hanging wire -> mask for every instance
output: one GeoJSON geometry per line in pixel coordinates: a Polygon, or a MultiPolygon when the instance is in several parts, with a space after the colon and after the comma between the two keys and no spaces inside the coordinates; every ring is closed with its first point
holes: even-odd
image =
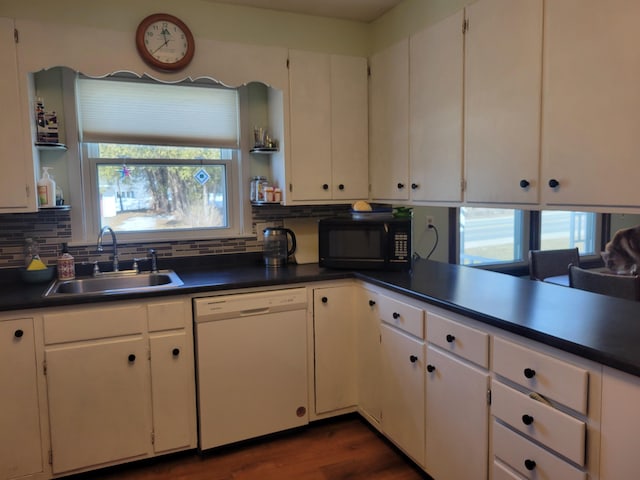
{"type": "Polygon", "coordinates": [[[434,224],[429,224],[421,236],[420,241],[424,236],[424,235],[429,229],[433,229],[435,234],[435,240],[433,245],[427,256],[423,258],[417,251],[414,252],[413,257],[415,259],[424,259],[428,260],[434,252],[438,245],[439,239],[439,234],[437,229],[434,224]]]}

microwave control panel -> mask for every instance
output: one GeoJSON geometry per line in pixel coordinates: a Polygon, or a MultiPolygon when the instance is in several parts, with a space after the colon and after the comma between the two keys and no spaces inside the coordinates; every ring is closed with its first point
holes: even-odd
{"type": "Polygon", "coordinates": [[[392,260],[403,260],[407,258],[409,254],[409,233],[398,231],[400,232],[395,232],[393,242],[394,246],[392,260]]]}

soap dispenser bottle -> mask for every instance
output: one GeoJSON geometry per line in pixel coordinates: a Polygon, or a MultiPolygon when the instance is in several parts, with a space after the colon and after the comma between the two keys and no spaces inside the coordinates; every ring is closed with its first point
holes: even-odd
{"type": "Polygon", "coordinates": [[[42,167],[42,175],[40,179],[37,183],[38,201],[40,207],[54,207],[56,204],[56,185],[54,180],[50,176],[48,170],[52,167],[42,167]]]}
{"type": "Polygon", "coordinates": [[[59,280],[71,280],[75,278],[75,264],[74,257],[69,254],[68,250],[67,243],[63,243],[61,253],[57,260],[57,271],[59,280]]]}

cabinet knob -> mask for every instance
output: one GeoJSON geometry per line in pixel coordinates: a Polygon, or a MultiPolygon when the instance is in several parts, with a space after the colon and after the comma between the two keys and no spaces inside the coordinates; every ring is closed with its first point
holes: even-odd
{"type": "Polygon", "coordinates": [[[23,330],[19,329],[14,332],[14,337],[17,338],[21,338],[24,334],[23,330]]]}
{"type": "Polygon", "coordinates": [[[560,183],[555,179],[550,179],[548,183],[549,187],[551,188],[555,188],[559,187],[560,183]]]}
{"type": "Polygon", "coordinates": [[[178,357],[180,353],[180,349],[178,348],[174,348],[172,351],[172,355],[178,357]]]}
{"type": "Polygon", "coordinates": [[[524,371],[524,376],[529,379],[533,378],[536,374],[536,371],[530,368],[525,368],[524,371]]]}
{"type": "Polygon", "coordinates": [[[529,187],[530,186],[530,182],[525,179],[521,179],[523,180],[520,180],[519,185],[522,189],[525,189],[529,187]]]}
{"type": "Polygon", "coordinates": [[[398,184],[397,182],[397,187],[398,189],[402,189],[406,186],[404,184],[399,182],[398,184]]]}
{"type": "Polygon", "coordinates": [[[322,185],[323,190],[327,190],[329,189],[329,185],[325,183],[325,184],[322,185]]]}
{"type": "Polygon", "coordinates": [[[524,462],[525,468],[530,471],[534,470],[536,466],[536,462],[535,461],[530,459],[526,459],[524,462]]]}
{"type": "Polygon", "coordinates": [[[344,184],[339,184],[338,187],[338,189],[342,191],[342,189],[343,191],[345,187],[344,184]]]}
{"type": "Polygon", "coordinates": [[[426,370],[427,368],[427,372],[431,373],[435,371],[436,369],[437,368],[433,365],[429,364],[428,366],[427,364],[426,370]]]}
{"type": "Polygon", "coordinates": [[[128,360],[130,363],[134,363],[136,359],[136,355],[135,354],[131,354],[128,356],[128,360]]]}
{"type": "Polygon", "coordinates": [[[530,425],[534,422],[534,418],[531,416],[527,414],[523,414],[525,415],[522,415],[522,422],[526,425],[530,425]]]}
{"type": "Polygon", "coordinates": [[[448,334],[446,336],[446,340],[448,343],[452,343],[454,342],[456,337],[454,335],[448,334]]]}
{"type": "Polygon", "coordinates": [[[328,302],[328,298],[326,297],[322,297],[321,299],[322,303],[326,303],[325,304],[328,302]]]}
{"type": "Polygon", "coordinates": [[[369,306],[373,306],[377,303],[373,300],[369,300],[369,306]]]}
{"type": "Polygon", "coordinates": [[[419,187],[419,185],[415,183],[412,183],[411,185],[411,189],[414,190],[418,189],[419,187]]]}
{"type": "Polygon", "coordinates": [[[397,319],[400,318],[400,314],[396,312],[392,312],[394,313],[392,315],[393,319],[397,319]]]}
{"type": "Polygon", "coordinates": [[[411,363],[416,363],[418,359],[418,357],[414,355],[410,355],[409,359],[411,363]]]}

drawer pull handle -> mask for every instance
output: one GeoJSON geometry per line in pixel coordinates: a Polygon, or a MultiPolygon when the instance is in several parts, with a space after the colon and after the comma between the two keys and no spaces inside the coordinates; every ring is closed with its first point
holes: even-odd
{"type": "Polygon", "coordinates": [[[534,470],[536,467],[536,463],[535,461],[530,459],[526,459],[524,462],[525,468],[530,471],[534,470]]]}
{"type": "Polygon", "coordinates": [[[131,354],[128,356],[128,360],[130,363],[134,363],[136,359],[136,355],[135,354],[131,354]]]}
{"type": "Polygon", "coordinates": [[[322,303],[326,303],[325,304],[328,302],[328,298],[326,297],[322,297],[321,299],[322,303]]]}
{"type": "Polygon", "coordinates": [[[369,300],[369,306],[373,306],[377,303],[373,300],[369,300]]]}
{"type": "Polygon", "coordinates": [[[23,330],[19,329],[14,332],[14,337],[17,338],[21,338],[24,334],[23,330]]]}
{"type": "Polygon", "coordinates": [[[417,362],[418,358],[418,357],[414,355],[410,355],[409,359],[411,363],[413,363],[417,362]]]}
{"type": "Polygon", "coordinates": [[[400,314],[396,312],[392,312],[394,313],[392,315],[393,319],[398,319],[400,316],[400,314]]]}
{"type": "Polygon", "coordinates": [[[433,365],[429,364],[428,366],[427,364],[427,371],[430,373],[434,372],[436,369],[437,368],[433,365]]]}
{"type": "Polygon", "coordinates": [[[452,343],[454,342],[456,337],[454,335],[448,334],[446,336],[446,340],[448,343],[452,343]]]}
{"type": "Polygon", "coordinates": [[[178,357],[180,353],[180,349],[178,348],[174,348],[172,351],[172,355],[178,357]]]}
{"type": "Polygon", "coordinates": [[[524,371],[524,376],[529,379],[533,378],[536,374],[536,371],[532,369],[528,368],[525,368],[524,371]]]}
{"type": "Polygon", "coordinates": [[[534,422],[534,418],[531,416],[527,414],[523,414],[525,415],[522,415],[522,422],[526,425],[530,425],[534,422]]]}

